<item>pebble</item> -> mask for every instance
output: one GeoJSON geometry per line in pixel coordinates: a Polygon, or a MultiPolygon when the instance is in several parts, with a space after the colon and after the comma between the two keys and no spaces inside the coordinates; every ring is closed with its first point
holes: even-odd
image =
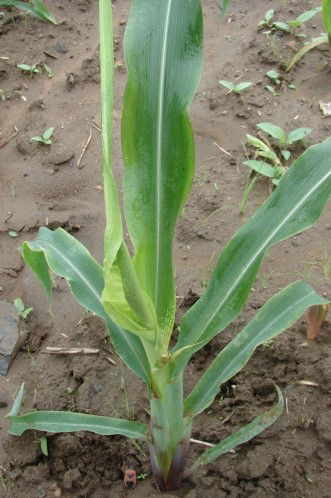
{"type": "Polygon", "coordinates": [[[55,46],[55,50],[59,53],[60,53],[64,54],[68,52],[68,48],[66,47],[62,41],[58,41],[56,45],[55,46]]]}
{"type": "Polygon", "coordinates": [[[0,375],[6,375],[10,365],[17,353],[19,349],[26,340],[27,333],[23,319],[21,319],[18,311],[15,306],[10,303],[0,300],[0,342],[1,346],[0,353],[0,375]]]}

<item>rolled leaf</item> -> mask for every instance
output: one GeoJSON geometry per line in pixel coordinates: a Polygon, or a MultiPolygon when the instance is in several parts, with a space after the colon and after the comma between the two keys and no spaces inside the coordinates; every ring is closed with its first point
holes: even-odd
{"type": "MultiPolygon", "coordinates": [[[[267,249],[272,245],[310,227],[318,220],[323,208],[331,193],[331,138],[308,149],[296,160],[267,201],[261,206],[255,214],[235,235],[226,246],[212,275],[206,292],[183,317],[180,327],[179,339],[173,351],[185,346],[197,344],[195,351],[199,349],[234,320],[245,302],[252,286],[267,249]]],[[[175,375],[185,366],[193,350],[184,350],[177,360],[175,375]]]]}
{"type": "Polygon", "coordinates": [[[286,66],[286,72],[290,71],[295,64],[309,51],[315,48],[323,43],[327,43],[329,39],[328,36],[331,36],[326,34],[316,38],[312,39],[312,41],[305,44],[289,62],[286,66]]]}
{"type": "Polygon", "coordinates": [[[203,375],[185,401],[184,412],[187,417],[193,417],[202,411],[211,404],[218,393],[221,385],[231,378],[243,368],[258,346],[274,338],[293,324],[310,306],[327,304],[329,301],[315,292],[313,288],[303,282],[299,281],[287,287],[272,298],[257,312],[255,316],[241,332],[222,350],[203,375]]]}
{"type": "Polygon", "coordinates": [[[87,431],[103,435],[122,435],[132,439],[142,439],[146,441],[147,430],[147,426],[144,424],[123,419],[119,419],[102,416],[97,416],[72,412],[50,411],[35,411],[19,416],[18,414],[23,396],[24,384],[22,384],[18,396],[15,401],[14,405],[7,418],[10,422],[10,426],[9,433],[18,436],[22,435],[25,431],[30,429],[43,431],[53,433],[58,433],[82,431],[87,431]]]}
{"type": "Polygon", "coordinates": [[[61,228],[54,231],[41,227],[35,241],[24,242],[22,250],[23,258],[36,274],[46,291],[49,301],[51,297],[52,287],[49,269],[55,274],[66,279],[71,290],[77,301],[87,309],[105,320],[114,346],[118,354],[133,371],[147,382],[149,382],[150,375],[147,357],[141,342],[139,338],[126,331],[111,321],[104,308],[101,298],[101,294],[104,287],[104,280],[101,268],[83,245],[61,228]]]}
{"type": "Polygon", "coordinates": [[[313,341],[319,334],[322,326],[325,320],[328,313],[329,308],[329,304],[319,304],[317,305],[313,305],[308,311],[306,319],[306,327],[307,339],[313,341]]]}
{"type": "Polygon", "coordinates": [[[282,394],[279,388],[275,385],[278,396],[278,403],[268,411],[257,417],[250,423],[234,433],[218,444],[207,450],[199,457],[186,474],[187,475],[193,474],[194,471],[201,465],[205,465],[211,463],[220,456],[228,452],[232,449],[250,440],[274,423],[281,414],[284,407],[284,403],[282,394]]]}
{"type": "Polygon", "coordinates": [[[187,197],[192,183],[194,164],[194,147],[192,131],[187,111],[196,90],[200,78],[202,49],[202,17],[200,0],[165,0],[161,2],[151,2],[147,0],[133,0],[124,40],[125,56],[128,72],[128,80],[124,97],[122,119],[122,144],[125,169],[124,176],[124,202],[127,225],[135,250],[134,264],[141,287],[150,297],[154,305],[162,337],[167,345],[173,328],[175,308],[175,295],[172,262],[172,246],[174,229],[177,217],[187,197]]]}

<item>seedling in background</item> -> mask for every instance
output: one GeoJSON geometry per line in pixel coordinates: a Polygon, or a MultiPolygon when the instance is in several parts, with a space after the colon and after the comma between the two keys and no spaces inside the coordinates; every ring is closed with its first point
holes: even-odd
{"type": "Polygon", "coordinates": [[[233,92],[239,95],[243,91],[249,88],[253,83],[251,82],[242,82],[236,85],[233,82],[225,80],[219,80],[219,84],[228,89],[229,90],[228,94],[229,93],[233,92]]]}
{"type": "Polygon", "coordinates": [[[259,22],[258,27],[259,29],[266,28],[271,28],[272,26],[272,22],[271,22],[274,15],[274,11],[272,8],[265,13],[264,19],[259,22]]]}
{"type": "Polygon", "coordinates": [[[0,0],[0,7],[15,7],[34,16],[41,20],[50,22],[56,25],[57,23],[56,19],[46,6],[45,6],[41,0],[30,0],[30,2],[26,2],[15,0],[0,0]]]}
{"type": "Polygon", "coordinates": [[[319,37],[313,39],[302,47],[294,57],[290,60],[286,66],[286,71],[289,71],[306,53],[320,45],[328,42],[331,48],[331,0],[322,0],[322,15],[323,23],[326,29],[327,33],[319,37]]]}
{"type": "Polygon", "coordinates": [[[258,128],[266,133],[279,142],[276,144],[279,149],[282,156],[286,161],[291,157],[291,153],[287,148],[297,142],[302,141],[312,132],[312,129],[303,127],[302,128],[298,128],[292,131],[287,135],[279,126],[266,122],[256,124],[257,128],[258,128]]]}
{"type": "Polygon", "coordinates": [[[30,139],[30,141],[36,141],[41,143],[45,145],[50,145],[52,142],[51,138],[53,135],[54,131],[54,127],[50,127],[40,136],[35,136],[30,139]]]}
{"type": "Polygon", "coordinates": [[[306,35],[302,33],[297,33],[297,28],[298,28],[317,14],[317,12],[320,12],[322,8],[318,7],[311,10],[306,11],[301,14],[295,19],[291,21],[285,22],[281,22],[277,21],[273,22],[272,27],[290,34],[296,35],[294,36],[298,37],[306,37],[306,35]]]}
{"type": "MultiPolygon", "coordinates": [[[[281,77],[277,70],[271,70],[267,72],[266,75],[276,86],[279,86],[281,83],[281,77]]],[[[271,85],[266,85],[265,87],[269,92],[273,94],[273,96],[277,96],[279,95],[275,88],[271,85]]]]}
{"type": "Polygon", "coordinates": [[[247,141],[255,150],[255,158],[244,161],[243,164],[249,167],[252,171],[246,184],[239,210],[240,214],[244,214],[248,200],[249,195],[258,179],[264,176],[270,178],[273,185],[277,186],[287,171],[287,166],[282,165],[282,160],[288,161],[292,153],[288,149],[292,144],[305,138],[312,130],[309,128],[299,128],[294,130],[287,136],[281,128],[271,123],[260,123],[255,125],[261,130],[265,132],[277,140],[276,147],[278,154],[274,151],[272,146],[266,138],[263,140],[248,134],[246,135],[247,141]]]}
{"type": "Polygon", "coordinates": [[[178,488],[183,480],[231,449],[246,442],[272,424],[282,412],[284,404],[281,390],[276,386],[277,400],[273,407],[204,452],[186,469],[193,422],[196,416],[208,409],[213,411],[212,405],[222,386],[241,370],[257,347],[274,338],[298,320],[309,306],[329,303],[305,282],[298,281],[282,290],[260,308],[253,319],[213,359],[192,390],[184,399],[183,382],[185,368],[192,357],[237,318],[249,295],[266,252],[272,245],[300,232],[316,223],[331,192],[331,138],[311,147],[294,164],[271,196],[225,246],[203,295],[184,316],[180,322],[178,339],[170,346],[175,319],[176,296],[172,250],[175,225],[191,188],[194,169],[194,140],[187,111],[198,87],[202,63],[203,19],[200,0],[166,0],[159,2],[134,0],[125,32],[124,45],[128,76],[122,111],[122,144],[124,168],[124,210],[122,214],[112,170],[112,149],[113,81],[114,63],[111,1],[99,0],[100,19],[101,106],[106,223],[103,268],[99,265],[84,246],[63,229],[51,230],[42,226],[35,240],[23,243],[22,254],[25,262],[36,272],[50,301],[52,290],[51,272],[65,279],[78,302],[105,321],[115,350],[126,364],[145,382],[150,404],[150,425],[125,419],[71,412],[32,411],[19,415],[24,391],[23,383],[9,415],[10,433],[18,436],[29,429],[56,432],[90,431],[106,436],[119,435],[142,440],[149,448],[153,474],[159,489],[168,491],[178,488]],[[131,238],[133,258],[124,239],[122,216],[131,238]]]}
{"type": "Polygon", "coordinates": [[[25,306],[21,298],[16,298],[14,301],[14,305],[17,309],[19,312],[21,317],[25,319],[27,319],[33,310],[33,308],[31,307],[25,308],[25,306]]]}
{"type": "Polygon", "coordinates": [[[24,72],[30,73],[30,77],[31,76],[35,74],[43,74],[45,71],[49,78],[53,78],[53,73],[51,68],[47,65],[45,63],[41,63],[30,65],[24,63],[20,64],[17,64],[17,68],[21,69],[24,72]]]}

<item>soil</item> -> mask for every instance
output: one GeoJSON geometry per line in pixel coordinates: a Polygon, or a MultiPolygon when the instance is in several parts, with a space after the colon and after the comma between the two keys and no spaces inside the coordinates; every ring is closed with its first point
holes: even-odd
{"type": "MultiPolygon", "coordinates": [[[[71,232],[101,261],[104,225],[100,153],[99,68],[98,54],[97,3],[90,0],[48,2],[60,23],[57,27],[3,8],[0,20],[0,87],[6,99],[1,101],[0,172],[0,298],[11,302],[18,296],[34,310],[27,321],[29,336],[5,377],[0,378],[0,497],[150,497],[159,495],[150,476],[150,467],[145,447],[139,449],[123,437],[104,437],[84,433],[47,436],[48,457],[41,452],[40,433],[30,432],[20,437],[8,436],[5,416],[23,379],[26,387],[23,409],[73,410],[103,415],[130,417],[146,423],[148,402],[142,383],[116,358],[102,322],[84,311],[73,302],[64,281],[55,279],[52,315],[48,314],[46,299],[33,273],[25,267],[17,250],[22,241],[33,239],[39,226],[62,227],[71,232]],[[96,355],[61,356],[45,354],[46,346],[94,347],[101,351],[96,355]],[[53,70],[53,76],[23,74],[15,65],[24,62],[30,64],[43,62],[53,70]],[[52,146],[44,146],[28,140],[54,125],[55,129],[52,146]],[[123,474],[127,468],[135,469],[140,478],[134,490],[124,491],[123,474]],[[93,135],[84,155],[79,159],[91,131],[93,135]],[[9,237],[9,231],[15,231],[18,237],[9,237]]],[[[269,195],[269,181],[260,180],[252,191],[245,215],[239,215],[239,206],[249,171],[243,166],[245,133],[256,134],[256,123],[268,120],[288,130],[304,126],[314,129],[306,140],[306,146],[322,140],[330,133],[330,122],[319,110],[319,101],[331,102],[330,52],[323,47],[312,51],[287,75],[281,67],[301,41],[279,31],[271,38],[256,29],[266,10],[274,8],[277,21],[293,18],[313,5],[310,1],[234,0],[222,26],[218,0],[204,0],[205,52],[202,80],[190,112],[196,139],[196,173],[192,191],[177,228],[174,246],[178,305],[178,319],[201,294],[215,261],[229,238],[269,195]],[[255,84],[240,96],[228,94],[217,80],[251,81],[255,84]],[[285,77],[276,98],[267,91],[266,71],[276,69],[285,77]],[[288,89],[288,83],[295,83],[296,90],[288,89]]],[[[331,323],[327,320],[317,340],[307,344],[303,319],[277,339],[259,348],[242,372],[226,384],[209,410],[196,419],[193,438],[216,443],[271,406],[275,402],[274,382],[282,388],[287,403],[282,417],[264,433],[196,473],[180,490],[167,496],[208,497],[330,497],[330,454],[331,323]]],[[[330,295],[329,256],[331,233],[330,209],[326,209],[317,226],[273,248],[268,254],[245,308],[233,324],[196,355],[188,368],[185,389],[189,390],[215,355],[274,293],[296,279],[308,280],[321,294],[330,295]]],[[[130,3],[126,0],[114,2],[116,77],[114,121],[114,159],[117,181],[121,182],[120,115],[126,72],[123,62],[122,39],[130,3]]],[[[318,36],[323,28],[318,14],[301,30],[309,36],[318,36]]],[[[192,445],[190,459],[202,452],[200,445],[192,445]]],[[[296,148],[295,156],[304,149],[296,148]]]]}

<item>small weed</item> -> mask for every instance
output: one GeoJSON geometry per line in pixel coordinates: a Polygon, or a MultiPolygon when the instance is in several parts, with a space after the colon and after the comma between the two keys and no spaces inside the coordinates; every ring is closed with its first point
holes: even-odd
{"type": "Polygon", "coordinates": [[[139,473],[141,474],[137,475],[137,479],[140,480],[144,480],[148,477],[148,473],[139,473]]]}
{"type": "Polygon", "coordinates": [[[223,86],[229,90],[228,94],[229,93],[233,92],[239,95],[241,94],[241,92],[249,88],[253,83],[251,82],[242,82],[236,85],[233,82],[225,80],[219,80],[219,84],[223,86]]]}
{"type": "Polygon", "coordinates": [[[50,127],[40,136],[35,136],[30,139],[30,141],[36,141],[41,143],[45,145],[50,145],[52,142],[51,138],[54,132],[54,127],[50,127]]]}
{"type": "Polygon", "coordinates": [[[272,22],[271,22],[274,15],[274,11],[272,8],[265,13],[264,19],[259,22],[258,27],[260,29],[268,27],[271,28],[272,26],[272,22]]]}
{"type": "Polygon", "coordinates": [[[27,73],[31,76],[35,75],[36,74],[41,74],[46,73],[50,79],[53,77],[53,73],[51,68],[47,65],[44,63],[38,63],[30,65],[28,64],[23,63],[21,64],[17,64],[17,68],[18,68],[25,73],[27,73]]]}
{"type": "Polygon", "coordinates": [[[11,229],[8,233],[9,236],[13,238],[14,238],[18,237],[18,233],[16,231],[12,230],[11,229]]]}
{"type": "Polygon", "coordinates": [[[276,85],[280,85],[281,83],[281,77],[277,70],[269,70],[266,74],[267,77],[276,85]]]}
{"type": "Polygon", "coordinates": [[[300,38],[306,37],[305,33],[297,33],[297,29],[314,16],[321,11],[321,7],[318,7],[311,10],[306,11],[301,14],[294,20],[290,20],[286,23],[287,22],[280,22],[276,21],[272,23],[272,28],[280,30],[293,35],[300,38]]]}
{"type": "Polygon", "coordinates": [[[272,95],[276,97],[277,96],[279,95],[273,86],[269,85],[266,85],[265,88],[266,89],[271,93],[272,93],[272,95]]]}
{"type": "Polygon", "coordinates": [[[27,319],[33,310],[33,308],[31,307],[25,308],[25,306],[21,298],[16,298],[14,301],[14,305],[17,309],[19,312],[21,317],[25,319],[27,319]]]}

